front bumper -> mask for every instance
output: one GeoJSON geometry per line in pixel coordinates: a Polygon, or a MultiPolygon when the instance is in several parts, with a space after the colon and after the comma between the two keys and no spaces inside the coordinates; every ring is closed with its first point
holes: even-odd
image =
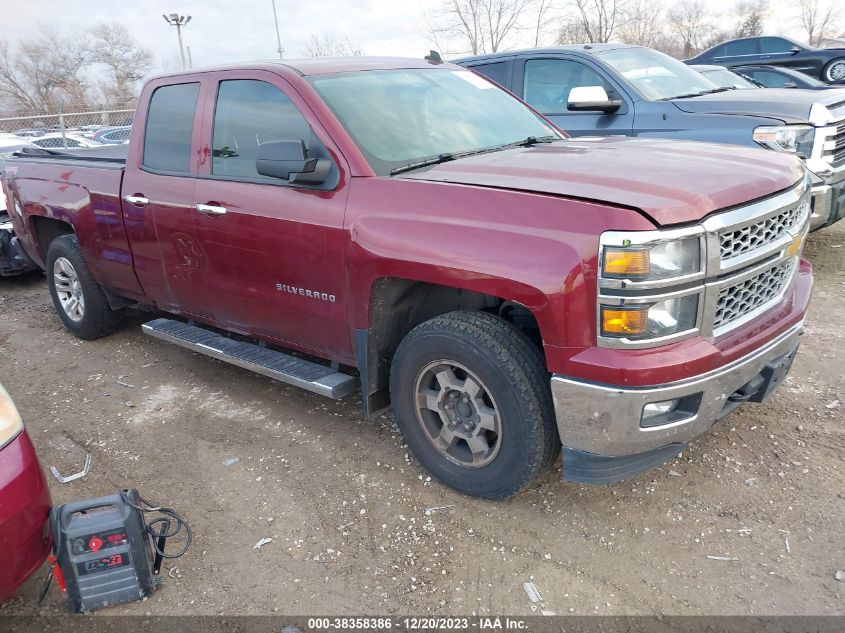
{"type": "Polygon", "coordinates": [[[25,430],[0,451],[0,553],[0,602],[11,597],[18,586],[37,570],[46,558],[50,545],[48,518],[51,505],[51,497],[33,446],[27,433],[25,430]]]}
{"type": "MultiPolygon", "coordinates": [[[[630,388],[587,382],[556,374],[550,379],[558,428],[564,449],[563,470],[564,479],[589,483],[606,483],[619,480],[660,464],[681,451],[688,442],[707,431],[713,423],[728,414],[746,394],[741,391],[752,384],[759,389],[765,376],[777,367],[777,383],[785,376],[798,345],[804,322],[800,322],[750,354],[722,367],[701,375],[662,385],[630,388]],[[681,398],[682,406],[662,425],[642,426],[644,405],[681,398]]],[[[777,384],[767,384],[765,396],[772,392],[777,384]]],[[[753,393],[747,399],[755,399],[753,393]]]]}
{"type": "Polygon", "coordinates": [[[810,170],[812,185],[812,212],[810,222],[810,231],[814,231],[830,225],[845,217],[845,169],[841,169],[837,172],[817,173],[810,170]]]}

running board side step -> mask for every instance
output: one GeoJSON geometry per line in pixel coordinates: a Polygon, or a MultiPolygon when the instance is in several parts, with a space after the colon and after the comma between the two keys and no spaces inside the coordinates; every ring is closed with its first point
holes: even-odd
{"type": "Polygon", "coordinates": [[[235,340],[206,329],[171,319],[159,318],[141,325],[145,334],[263,375],[334,399],[339,399],[353,392],[357,387],[357,379],[330,367],[296,357],[255,344],[235,340]]]}

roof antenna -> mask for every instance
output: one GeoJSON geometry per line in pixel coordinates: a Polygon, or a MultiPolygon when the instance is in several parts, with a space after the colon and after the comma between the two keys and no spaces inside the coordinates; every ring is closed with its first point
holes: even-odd
{"type": "Polygon", "coordinates": [[[439,52],[434,50],[430,50],[429,54],[423,58],[424,60],[432,64],[442,64],[443,60],[439,52]]]}

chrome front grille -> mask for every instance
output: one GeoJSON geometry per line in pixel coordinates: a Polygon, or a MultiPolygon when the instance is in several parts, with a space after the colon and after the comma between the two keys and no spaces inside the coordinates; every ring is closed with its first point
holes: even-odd
{"type": "Polygon", "coordinates": [[[714,321],[714,329],[719,329],[749,316],[757,310],[782,296],[793,276],[798,261],[794,259],[789,259],[738,283],[724,287],[719,290],[714,321]]]}
{"type": "Polygon", "coordinates": [[[597,313],[598,340],[599,346],[629,349],[655,347],[697,336],[716,339],[735,330],[782,305],[798,273],[801,249],[809,228],[811,209],[810,177],[806,176],[801,182],[780,193],[711,215],[698,224],[679,228],[648,231],[604,232],[600,240],[600,248],[631,249],[655,248],[651,245],[684,241],[687,245],[698,244],[701,264],[698,270],[667,278],[641,279],[612,278],[600,270],[597,313]],[[633,309],[648,307],[647,318],[651,319],[651,309],[657,307],[655,312],[668,311],[664,304],[677,300],[687,300],[691,296],[697,297],[698,312],[693,323],[688,311],[682,329],[666,335],[636,338],[602,334],[603,308],[617,306],[633,309]]]}
{"type": "Polygon", "coordinates": [[[835,133],[833,137],[834,146],[832,151],[833,163],[834,166],[838,166],[845,163],[845,121],[842,121],[837,124],[835,133]]]}
{"type": "Polygon", "coordinates": [[[766,246],[780,239],[806,218],[802,217],[805,210],[799,202],[781,211],[777,215],[749,225],[734,229],[726,229],[719,233],[720,255],[723,261],[739,256],[766,246]]]}

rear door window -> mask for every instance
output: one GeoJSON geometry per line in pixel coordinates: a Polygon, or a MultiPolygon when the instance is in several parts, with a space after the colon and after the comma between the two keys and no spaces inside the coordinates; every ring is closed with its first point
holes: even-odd
{"type": "Polygon", "coordinates": [[[508,64],[507,60],[502,62],[498,62],[478,65],[470,67],[473,70],[482,74],[499,85],[507,88],[507,78],[508,64]]]}
{"type": "Polygon", "coordinates": [[[752,55],[758,53],[757,46],[758,41],[754,39],[749,39],[745,40],[739,40],[726,44],[724,56],[733,56],[752,55]]]}
{"type": "Polygon", "coordinates": [[[261,80],[226,80],[219,84],[214,120],[212,151],[212,175],[226,176],[238,179],[265,179],[257,173],[255,161],[258,145],[263,142],[285,140],[304,140],[309,147],[312,139],[310,126],[291,100],[276,86],[261,80]]]}
{"type": "Polygon", "coordinates": [[[190,164],[193,124],[200,84],[196,82],[163,86],[156,89],[152,96],[147,116],[143,153],[143,165],[151,170],[178,174],[190,172],[190,164]]]}

